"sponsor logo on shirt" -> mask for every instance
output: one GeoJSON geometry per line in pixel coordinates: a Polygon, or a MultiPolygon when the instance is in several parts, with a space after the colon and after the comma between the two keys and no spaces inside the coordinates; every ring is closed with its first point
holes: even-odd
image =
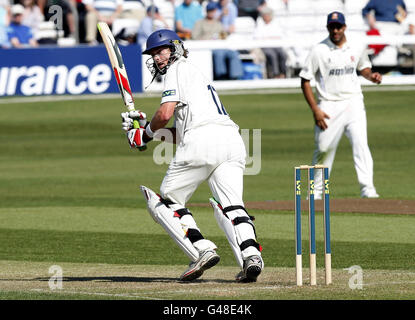
{"type": "Polygon", "coordinates": [[[345,68],[330,69],[329,74],[329,76],[339,76],[353,74],[355,72],[355,68],[353,67],[343,67],[345,68]]]}
{"type": "Polygon", "coordinates": [[[162,97],[164,97],[176,95],[176,90],[167,90],[162,93],[162,97]]]}

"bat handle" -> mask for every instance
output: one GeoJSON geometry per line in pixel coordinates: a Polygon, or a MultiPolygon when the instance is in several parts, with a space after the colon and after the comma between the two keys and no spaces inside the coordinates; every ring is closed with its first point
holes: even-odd
{"type": "MultiPolygon", "coordinates": [[[[134,120],[133,123],[134,128],[136,129],[140,128],[140,126],[138,120],[134,120]]],[[[138,148],[140,150],[138,151],[143,151],[147,149],[147,146],[143,146],[138,148]]]]}
{"type": "Polygon", "coordinates": [[[140,126],[138,120],[133,120],[133,125],[135,129],[138,129],[140,126]]]}

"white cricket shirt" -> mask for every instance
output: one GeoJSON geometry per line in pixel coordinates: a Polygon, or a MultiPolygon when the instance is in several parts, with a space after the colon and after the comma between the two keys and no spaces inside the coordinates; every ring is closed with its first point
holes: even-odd
{"type": "Polygon", "coordinates": [[[353,97],[359,96],[363,97],[360,82],[356,70],[362,70],[366,68],[371,68],[371,63],[363,45],[358,43],[347,42],[340,48],[335,45],[329,37],[314,47],[307,58],[304,66],[299,75],[302,78],[309,80],[315,79],[316,83],[316,88],[319,100],[332,101],[336,101],[349,99],[353,97]]]}
{"type": "Polygon", "coordinates": [[[164,89],[162,95],[161,104],[167,102],[179,102],[175,110],[175,124],[176,130],[181,142],[185,133],[192,129],[209,124],[214,124],[238,127],[230,118],[216,91],[205,76],[192,64],[188,62],[185,58],[180,58],[177,62],[173,63],[168,69],[164,79],[164,89]]]}

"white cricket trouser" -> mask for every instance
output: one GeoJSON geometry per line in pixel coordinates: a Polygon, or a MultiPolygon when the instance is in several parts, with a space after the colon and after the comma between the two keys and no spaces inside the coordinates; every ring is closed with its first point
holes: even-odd
{"type": "Polygon", "coordinates": [[[243,173],[245,166],[245,161],[246,153],[244,143],[236,127],[224,126],[212,124],[193,129],[187,132],[183,140],[183,144],[178,145],[175,156],[170,164],[160,188],[161,196],[174,202],[184,206],[191,197],[196,189],[203,181],[207,180],[213,196],[224,207],[232,205],[244,205],[242,200],[243,188],[243,173]]]}
{"type": "MultiPolygon", "coordinates": [[[[185,135],[183,143],[177,147],[175,156],[170,165],[160,188],[161,196],[174,202],[184,207],[196,189],[203,181],[207,181],[213,196],[224,208],[231,206],[244,206],[243,199],[243,175],[245,164],[246,152],[244,143],[236,127],[215,125],[211,124],[188,131],[185,135]]],[[[238,235],[242,242],[251,239],[256,241],[254,227],[247,227],[247,223],[240,223],[238,230],[238,235]]],[[[243,267],[243,259],[251,255],[261,255],[260,251],[255,246],[250,246],[235,254],[239,265],[243,267]]],[[[193,229],[200,231],[192,215],[186,215],[180,220],[184,230],[193,229]]],[[[227,231],[226,223],[230,223],[228,219],[223,219],[218,222],[227,235],[227,231]]],[[[239,216],[246,213],[240,209],[230,212],[229,216],[239,216]]],[[[240,243],[234,243],[228,239],[233,247],[242,245],[240,243]]]]}
{"type": "MultiPolygon", "coordinates": [[[[231,206],[244,206],[243,199],[243,174],[245,166],[246,150],[242,139],[236,127],[211,124],[187,131],[182,143],[177,147],[175,156],[170,165],[160,188],[161,196],[185,207],[187,202],[201,183],[206,180],[215,199],[224,208],[231,206]]],[[[259,248],[252,245],[240,250],[234,249],[239,247],[246,241],[251,240],[256,241],[255,229],[245,222],[235,225],[233,230],[229,230],[229,224],[234,225],[228,219],[216,219],[224,231],[233,250],[238,263],[242,269],[244,259],[252,255],[261,255],[259,248]],[[229,241],[229,231],[234,236],[238,235],[240,243],[233,237],[229,241]]],[[[195,229],[200,231],[192,215],[185,215],[180,222],[184,230],[195,229]]],[[[236,209],[228,213],[230,217],[238,217],[246,214],[242,209],[236,209]]],[[[207,243],[214,246],[212,242],[207,243]]]]}
{"type": "MultiPolygon", "coordinates": [[[[325,120],[328,126],[327,130],[322,130],[315,125],[315,150],[313,156],[312,164],[322,164],[328,167],[330,173],[334,161],[336,150],[343,133],[347,136],[351,144],[353,155],[354,164],[361,192],[369,189],[374,190],[373,177],[373,160],[368,146],[366,113],[362,97],[358,97],[342,101],[324,101],[320,102],[319,107],[331,117],[325,120]]],[[[322,195],[322,177],[321,170],[317,170],[315,174],[315,196],[322,195]]]]}

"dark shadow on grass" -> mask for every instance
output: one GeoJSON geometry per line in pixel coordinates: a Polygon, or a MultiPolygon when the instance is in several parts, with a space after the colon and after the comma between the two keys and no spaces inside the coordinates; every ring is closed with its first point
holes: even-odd
{"type": "MultiPolygon", "coordinates": [[[[140,282],[145,283],[158,282],[162,283],[173,282],[185,284],[192,283],[207,283],[211,282],[218,283],[232,283],[236,282],[232,280],[218,279],[197,279],[191,282],[181,281],[177,278],[163,277],[139,277],[117,276],[106,276],[102,277],[98,276],[92,277],[63,277],[62,280],[64,282],[87,282],[91,281],[100,282],[117,282],[115,283],[140,282]]],[[[19,281],[49,281],[51,278],[35,278],[33,279],[22,279],[19,281]]]]}

